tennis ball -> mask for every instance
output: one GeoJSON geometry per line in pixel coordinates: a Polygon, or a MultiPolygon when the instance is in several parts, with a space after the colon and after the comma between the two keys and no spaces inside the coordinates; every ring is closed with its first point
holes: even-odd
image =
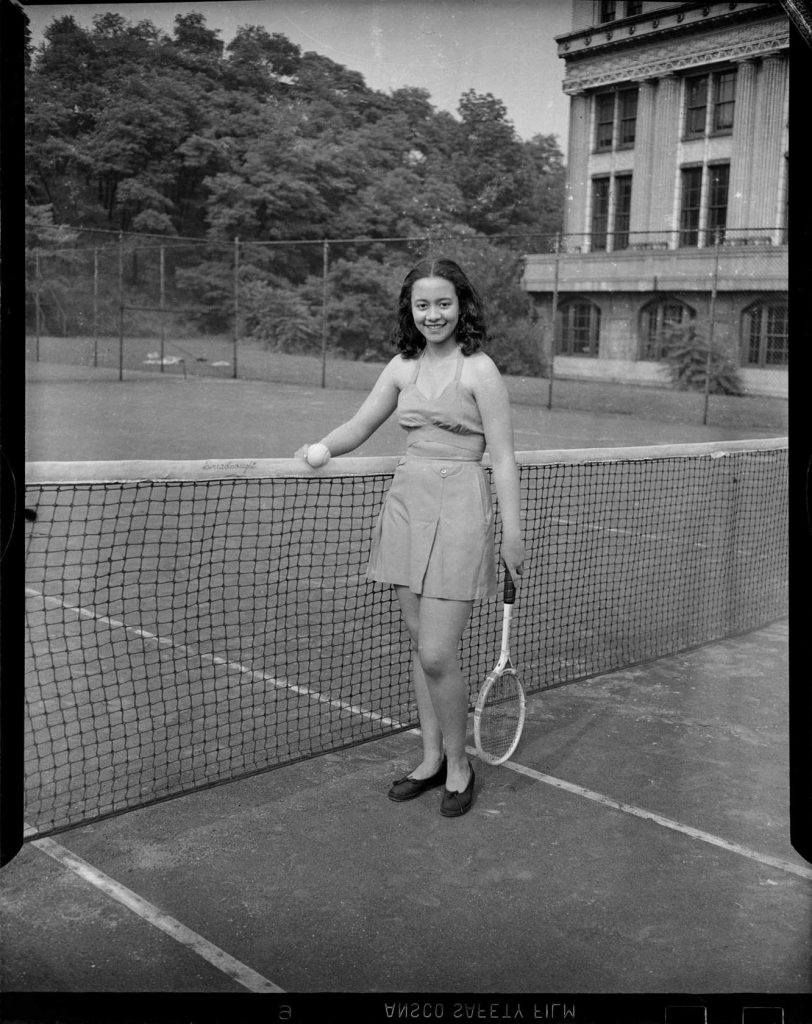
{"type": "Polygon", "coordinates": [[[330,460],[331,454],[328,448],[323,443],[316,443],[308,446],[306,454],[306,460],[311,467],[316,468],[324,466],[330,460]]]}

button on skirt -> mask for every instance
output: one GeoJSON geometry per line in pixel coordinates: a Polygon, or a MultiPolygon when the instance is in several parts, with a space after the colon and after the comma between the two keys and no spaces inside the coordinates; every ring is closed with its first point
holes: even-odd
{"type": "Polygon", "coordinates": [[[370,579],[389,584],[407,586],[416,594],[444,599],[469,600],[492,598],[496,593],[496,572],[494,542],[494,515],[489,484],[480,462],[406,457],[400,460],[374,532],[367,574],[370,579]]]}

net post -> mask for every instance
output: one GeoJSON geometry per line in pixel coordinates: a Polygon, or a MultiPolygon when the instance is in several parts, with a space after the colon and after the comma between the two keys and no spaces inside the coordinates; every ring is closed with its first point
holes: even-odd
{"type": "Polygon", "coordinates": [[[119,381],[123,381],[123,361],[124,339],[124,302],[123,279],[123,232],[119,230],[118,239],[118,281],[119,303],[119,381]]]}
{"type": "Polygon", "coordinates": [[[549,357],[549,380],[547,408],[552,409],[552,400],[554,377],[554,366],[556,342],[557,311],[559,282],[560,246],[560,233],[556,231],[554,243],[554,252],[555,256],[554,267],[554,279],[551,316],[550,348],[549,357]]]}
{"type": "Polygon", "coordinates": [[[239,238],[235,236],[234,241],[233,275],[233,361],[232,379],[238,378],[238,350],[239,328],[239,261],[240,257],[239,242],[239,238]]]}
{"type": "Polygon", "coordinates": [[[327,316],[328,294],[327,287],[329,255],[329,244],[326,238],[323,242],[322,294],[322,342],[321,365],[321,387],[326,388],[326,363],[327,341],[327,316]]]}

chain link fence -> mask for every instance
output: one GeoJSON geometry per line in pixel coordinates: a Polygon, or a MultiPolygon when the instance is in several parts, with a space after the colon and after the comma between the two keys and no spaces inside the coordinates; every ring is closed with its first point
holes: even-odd
{"type": "Polygon", "coordinates": [[[97,231],[76,231],[70,245],[27,250],[27,358],[113,369],[121,379],[146,373],[219,376],[333,386],[350,378],[353,361],[383,362],[394,353],[389,340],[400,285],[407,271],[422,257],[444,255],[459,261],[483,295],[494,342],[489,351],[504,373],[549,380],[548,404],[552,404],[554,377],[574,374],[594,377],[626,365],[631,382],[681,384],[668,367],[668,349],[688,338],[710,367],[711,353],[720,353],[734,369],[785,369],[788,359],[787,296],[787,249],[779,229],[740,229],[699,236],[686,246],[678,232],[573,235],[529,233],[497,236],[443,235],[419,238],[327,239],[275,242],[216,242],[97,231]]]}

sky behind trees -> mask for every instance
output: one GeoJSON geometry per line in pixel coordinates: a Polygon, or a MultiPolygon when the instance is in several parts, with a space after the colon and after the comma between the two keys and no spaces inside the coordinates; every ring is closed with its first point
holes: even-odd
{"type": "Polygon", "coordinates": [[[171,33],[176,14],[203,13],[208,28],[220,30],[220,38],[227,44],[241,25],[257,25],[286,36],[304,51],[313,50],[363,75],[369,88],[386,91],[409,85],[428,89],[435,107],[455,113],[462,94],[471,89],[501,98],[520,137],[528,139],[537,134],[557,135],[561,149],[566,153],[568,100],[561,90],[564,68],[553,37],[569,30],[571,0],[280,0],[234,0],[227,2],[71,4],[27,5],[34,45],[41,43],[43,29],[55,18],[70,13],[82,27],[91,27],[93,16],[111,10],[131,21],[147,20],[171,33]]]}

